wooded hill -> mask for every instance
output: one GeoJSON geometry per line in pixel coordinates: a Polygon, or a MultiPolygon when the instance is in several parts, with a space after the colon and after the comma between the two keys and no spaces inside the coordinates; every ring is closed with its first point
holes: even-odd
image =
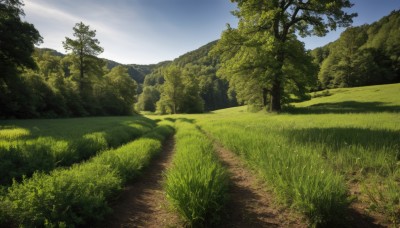
{"type": "Polygon", "coordinates": [[[350,27],[343,32],[338,40],[319,48],[315,49],[311,52],[316,61],[320,66],[320,70],[318,75],[319,83],[319,89],[343,87],[350,87],[379,84],[396,83],[400,82],[400,11],[398,10],[372,24],[355,27],[350,27]]]}
{"type": "MultiPolygon", "coordinates": [[[[148,75],[146,75],[143,86],[143,92],[139,97],[136,108],[141,111],[156,111],[157,107],[156,103],[160,100],[161,94],[163,91],[164,77],[167,69],[172,66],[176,66],[184,72],[182,76],[184,81],[186,77],[186,85],[190,87],[191,98],[184,94],[181,95],[184,96],[178,111],[187,113],[207,111],[230,107],[237,105],[234,92],[229,91],[229,86],[227,81],[219,78],[215,75],[218,68],[218,57],[209,55],[210,50],[214,47],[217,41],[213,41],[208,44],[203,46],[196,50],[187,53],[177,58],[171,62],[167,62],[159,67],[154,68],[153,72],[148,75]],[[191,107],[190,103],[197,103],[199,107],[191,107]],[[187,81],[187,77],[191,77],[191,82],[187,81]],[[184,99],[191,99],[191,101],[185,101],[184,99]]],[[[160,110],[164,108],[160,107],[158,111],[162,113],[169,110],[160,110]]]]}
{"type": "MultiPolygon", "coordinates": [[[[267,95],[272,95],[270,85],[271,79],[266,64],[273,56],[260,49],[251,51],[253,47],[249,47],[245,56],[251,57],[238,64],[234,58],[227,64],[226,56],[236,55],[235,50],[217,47],[221,40],[212,42],[173,60],[150,65],[120,64],[111,60],[100,59],[96,56],[103,51],[95,37],[95,32],[81,22],[74,27],[74,35],[77,40],[80,35],[87,35],[98,46],[88,47],[89,53],[79,53],[78,41],[68,38],[63,43],[65,50],[70,53],[65,55],[54,50],[34,48],[34,44],[40,43],[42,38],[32,24],[21,22],[20,15],[24,13],[20,4],[6,5],[1,9],[13,19],[12,23],[25,23],[27,31],[20,30],[3,37],[5,46],[1,49],[0,62],[0,118],[17,118],[60,117],[106,115],[124,115],[134,112],[133,105],[137,111],[149,111],[161,113],[196,113],[230,107],[240,104],[252,104],[258,107],[264,107],[268,104],[267,95]],[[10,39],[16,39],[26,31],[26,36],[18,38],[25,44],[13,44],[10,39]],[[24,46],[27,51],[22,59],[18,45],[24,46]],[[262,55],[264,61],[258,61],[262,55]]],[[[290,50],[296,50],[292,58],[284,62],[285,84],[284,93],[280,99],[285,105],[295,99],[307,99],[307,92],[339,87],[349,87],[400,82],[400,11],[395,11],[373,24],[347,28],[337,41],[311,51],[305,51],[302,43],[291,37],[290,50]],[[313,64],[310,55],[315,59],[313,64]]],[[[9,26],[7,19],[3,18],[0,25],[9,26]]]]}

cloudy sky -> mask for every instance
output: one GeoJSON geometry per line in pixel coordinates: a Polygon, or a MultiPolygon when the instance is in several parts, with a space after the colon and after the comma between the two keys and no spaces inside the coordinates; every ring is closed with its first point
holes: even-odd
{"type": "MultiPolygon", "coordinates": [[[[72,28],[76,23],[81,21],[97,31],[97,37],[105,51],[99,56],[122,63],[151,64],[166,60],[171,60],[189,51],[196,49],[205,44],[219,38],[227,23],[235,27],[237,23],[236,18],[229,13],[236,8],[229,0],[25,0],[25,20],[35,25],[44,39],[44,43],[39,47],[48,47],[63,52],[62,42],[66,36],[72,37],[72,28]]],[[[400,10],[400,0],[353,0],[355,6],[350,10],[358,13],[359,17],[355,19],[354,25],[359,25],[375,21],[395,10],[400,10]]],[[[321,46],[338,38],[341,30],[329,34],[323,38],[313,38],[302,39],[309,49],[321,46]]]]}

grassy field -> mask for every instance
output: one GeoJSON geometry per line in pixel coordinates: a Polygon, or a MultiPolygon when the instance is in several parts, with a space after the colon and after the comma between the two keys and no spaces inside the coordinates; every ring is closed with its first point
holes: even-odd
{"type": "Polygon", "coordinates": [[[393,84],[316,92],[310,101],[292,104],[280,114],[248,113],[246,107],[231,108],[204,114],[161,116],[151,115],[147,116],[67,119],[53,120],[12,120],[0,122],[0,169],[3,186],[0,190],[0,225],[89,225],[102,220],[109,211],[108,203],[127,182],[137,177],[140,172],[162,148],[161,143],[175,130],[175,153],[171,166],[165,174],[164,191],[172,209],[179,214],[186,225],[210,225],[214,222],[223,222],[223,210],[227,200],[226,193],[229,183],[228,173],[215,154],[212,139],[225,147],[245,162],[247,168],[254,171],[280,204],[289,207],[305,216],[310,226],[342,226],[354,223],[354,212],[377,219],[378,224],[396,227],[400,222],[400,95],[400,84],[393,84]],[[11,177],[18,180],[10,184],[11,177]]]}
{"type": "Polygon", "coordinates": [[[176,153],[174,157],[172,167],[167,171],[165,181],[165,189],[167,197],[173,208],[181,217],[186,224],[191,227],[198,227],[210,225],[220,222],[222,212],[226,199],[228,183],[228,177],[225,169],[218,160],[215,154],[211,140],[200,131],[194,124],[189,122],[184,119],[178,119],[175,124],[177,132],[176,137],[176,153]]]}
{"type": "Polygon", "coordinates": [[[122,188],[126,182],[138,176],[143,167],[148,165],[152,157],[162,151],[162,142],[174,132],[172,126],[160,124],[140,138],[118,148],[104,151],[87,161],[68,168],[59,168],[47,174],[35,173],[32,178],[25,179],[20,183],[14,182],[0,197],[0,225],[15,227],[22,225],[28,227],[54,226],[68,227],[76,225],[85,226],[92,225],[104,219],[104,216],[110,213],[109,202],[122,188]]]}
{"type": "Polygon", "coordinates": [[[152,121],[141,116],[136,116],[132,117],[111,117],[89,118],[62,119],[46,120],[16,120],[0,121],[0,185],[10,185],[12,179],[21,180],[23,175],[30,176],[36,171],[42,171],[47,172],[61,166],[68,166],[86,159],[105,149],[117,147],[138,137],[152,129],[156,125],[152,121]]]}
{"type": "Polygon", "coordinates": [[[316,94],[316,98],[306,102],[294,104],[281,114],[248,113],[245,107],[232,108],[201,115],[175,115],[168,118],[187,118],[213,136],[218,141],[245,160],[250,168],[256,170],[259,175],[275,193],[276,197],[284,204],[295,208],[309,219],[310,223],[316,225],[333,224],[342,225],[352,219],[349,215],[353,204],[358,205],[358,210],[365,214],[376,214],[384,216],[386,224],[399,224],[400,220],[400,98],[400,84],[332,90],[316,94]]]}

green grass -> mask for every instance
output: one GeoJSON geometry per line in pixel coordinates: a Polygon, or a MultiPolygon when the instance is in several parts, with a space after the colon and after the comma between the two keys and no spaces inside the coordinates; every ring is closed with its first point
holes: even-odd
{"type": "Polygon", "coordinates": [[[0,226],[26,226],[30,227],[47,225],[62,226],[71,226],[75,225],[86,226],[103,220],[105,215],[111,212],[107,202],[122,188],[124,183],[138,176],[142,168],[146,166],[154,156],[162,150],[162,142],[174,132],[171,126],[160,125],[142,137],[121,147],[103,152],[86,162],[67,168],[54,170],[50,174],[36,173],[29,179],[25,179],[20,183],[14,182],[1,198],[0,203],[0,226]]]}
{"type": "Polygon", "coordinates": [[[142,135],[152,129],[156,124],[152,121],[140,116],[135,116],[131,117],[112,117],[90,118],[61,119],[55,120],[24,120],[0,121],[0,185],[10,185],[13,178],[20,180],[23,175],[30,176],[36,171],[42,171],[47,172],[61,166],[69,166],[75,163],[89,158],[100,151],[110,148],[114,148],[142,135]]]}
{"type": "Polygon", "coordinates": [[[167,198],[173,208],[181,217],[188,226],[195,227],[217,224],[220,220],[225,201],[228,181],[226,171],[221,165],[215,155],[212,143],[194,124],[179,119],[176,123],[177,134],[176,135],[176,152],[173,161],[172,167],[167,171],[165,179],[165,189],[167,198]]]}
{"type": "Polygon", "coordinates": [[[296,209],[306,215],[314,226],[336,223],[346,223],[348,214],[347,209],[352,200],[357,200],[367,206],[369,211],[377,212],[385,216],[387,221],[397,225],[400,221],[400,141],[400,84],[329,90],[330,96],[319,97],[306,102],[293,104],[281,114],[248,113],[246,107],[240,107],[220,110],[207,114],[170,116],[174,118],[186,118],[197,124],[248,163],[249,167],[255,170],[275,192],[276,196],[285,204],[296,209]],[[362,189],[361,195],[352,195],[350,189],[355,185],[362,189]]]}

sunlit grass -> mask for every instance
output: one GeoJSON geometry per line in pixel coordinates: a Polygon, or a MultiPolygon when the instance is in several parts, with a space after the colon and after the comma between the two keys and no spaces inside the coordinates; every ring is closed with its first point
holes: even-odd
{"type": "Polygon", "coordinates": [[[20,180],[23,175],[31,176],[34,171],[43,171],[47,172],[57,167],[71,165],[89,158],[99,152],[106,149],[116,147],[133,139],[138,137],[152,129],[156,124],[152,121],[140,116],[135,116],[131,117],[113,117],[91,118],[62,119],[58,120],[26,120],[0,121],[3,126],[0,130],[0,185],[9,185],[13,178],[20,180]]]}
{"type": "Polygon", "coordinates": [[[352,199],[358,200],[366,205],[370,211],[374,211],[386,216],[386,220],[398,225],[400,218],[400,201],[398,193],[400,189],[400,108],[400,84],[329,90],[329,96],[320,97],[301,103],[293,104],[296,108],[287,109],[282,114],[248,113],[246,106],[215,111],[209,114],[189,115],[174,115],[169,118],[186,118],[197,124],[230,149],[246,160],[251,168],[257,171],[260,175],[276,193],[283,203],[296,208],[309,217],[311,223],[316,225],[334,222],[346,222],[347,210],[352,199]],[[354,185],[361,187],[361,195],[351,195],[350,188],[354,185]]]}
{"type": "Polygon", "coordinates": [[[167,197],[172,207],[181,217],[187,225],[195,227],[216,224],[220,221],[222,211],[226,198],[227,185],[228,181],[226,171],[220,164],[215,155],[211,141],[192,124],[179,119],[176,123],[177,134],[176,135],[176,150],[172,167],[166,172],[165,189],[167,197]]]}
{"type": "Polygon", "coordinates": [[[88,226],[100,221],[111,211],[108,205],[108,201],[115,196],[126,182],[135,178],[139,175],[143,167],[147,166],[152,158],[158,153],[162,151],[162,142],[173,133],[173,127],[162,125],[155,128],[140,138],[115,149],[104,151],[93,158],[83,163],[74,165],[69,168],[57,169],[48,174],[36,173],[29,179],[25,179],[20,183],[14,182],[12,186],[5,191],[4,196],[0,196],[0,226],[21,226],[32,227],[53,226],[88,226]]]}

